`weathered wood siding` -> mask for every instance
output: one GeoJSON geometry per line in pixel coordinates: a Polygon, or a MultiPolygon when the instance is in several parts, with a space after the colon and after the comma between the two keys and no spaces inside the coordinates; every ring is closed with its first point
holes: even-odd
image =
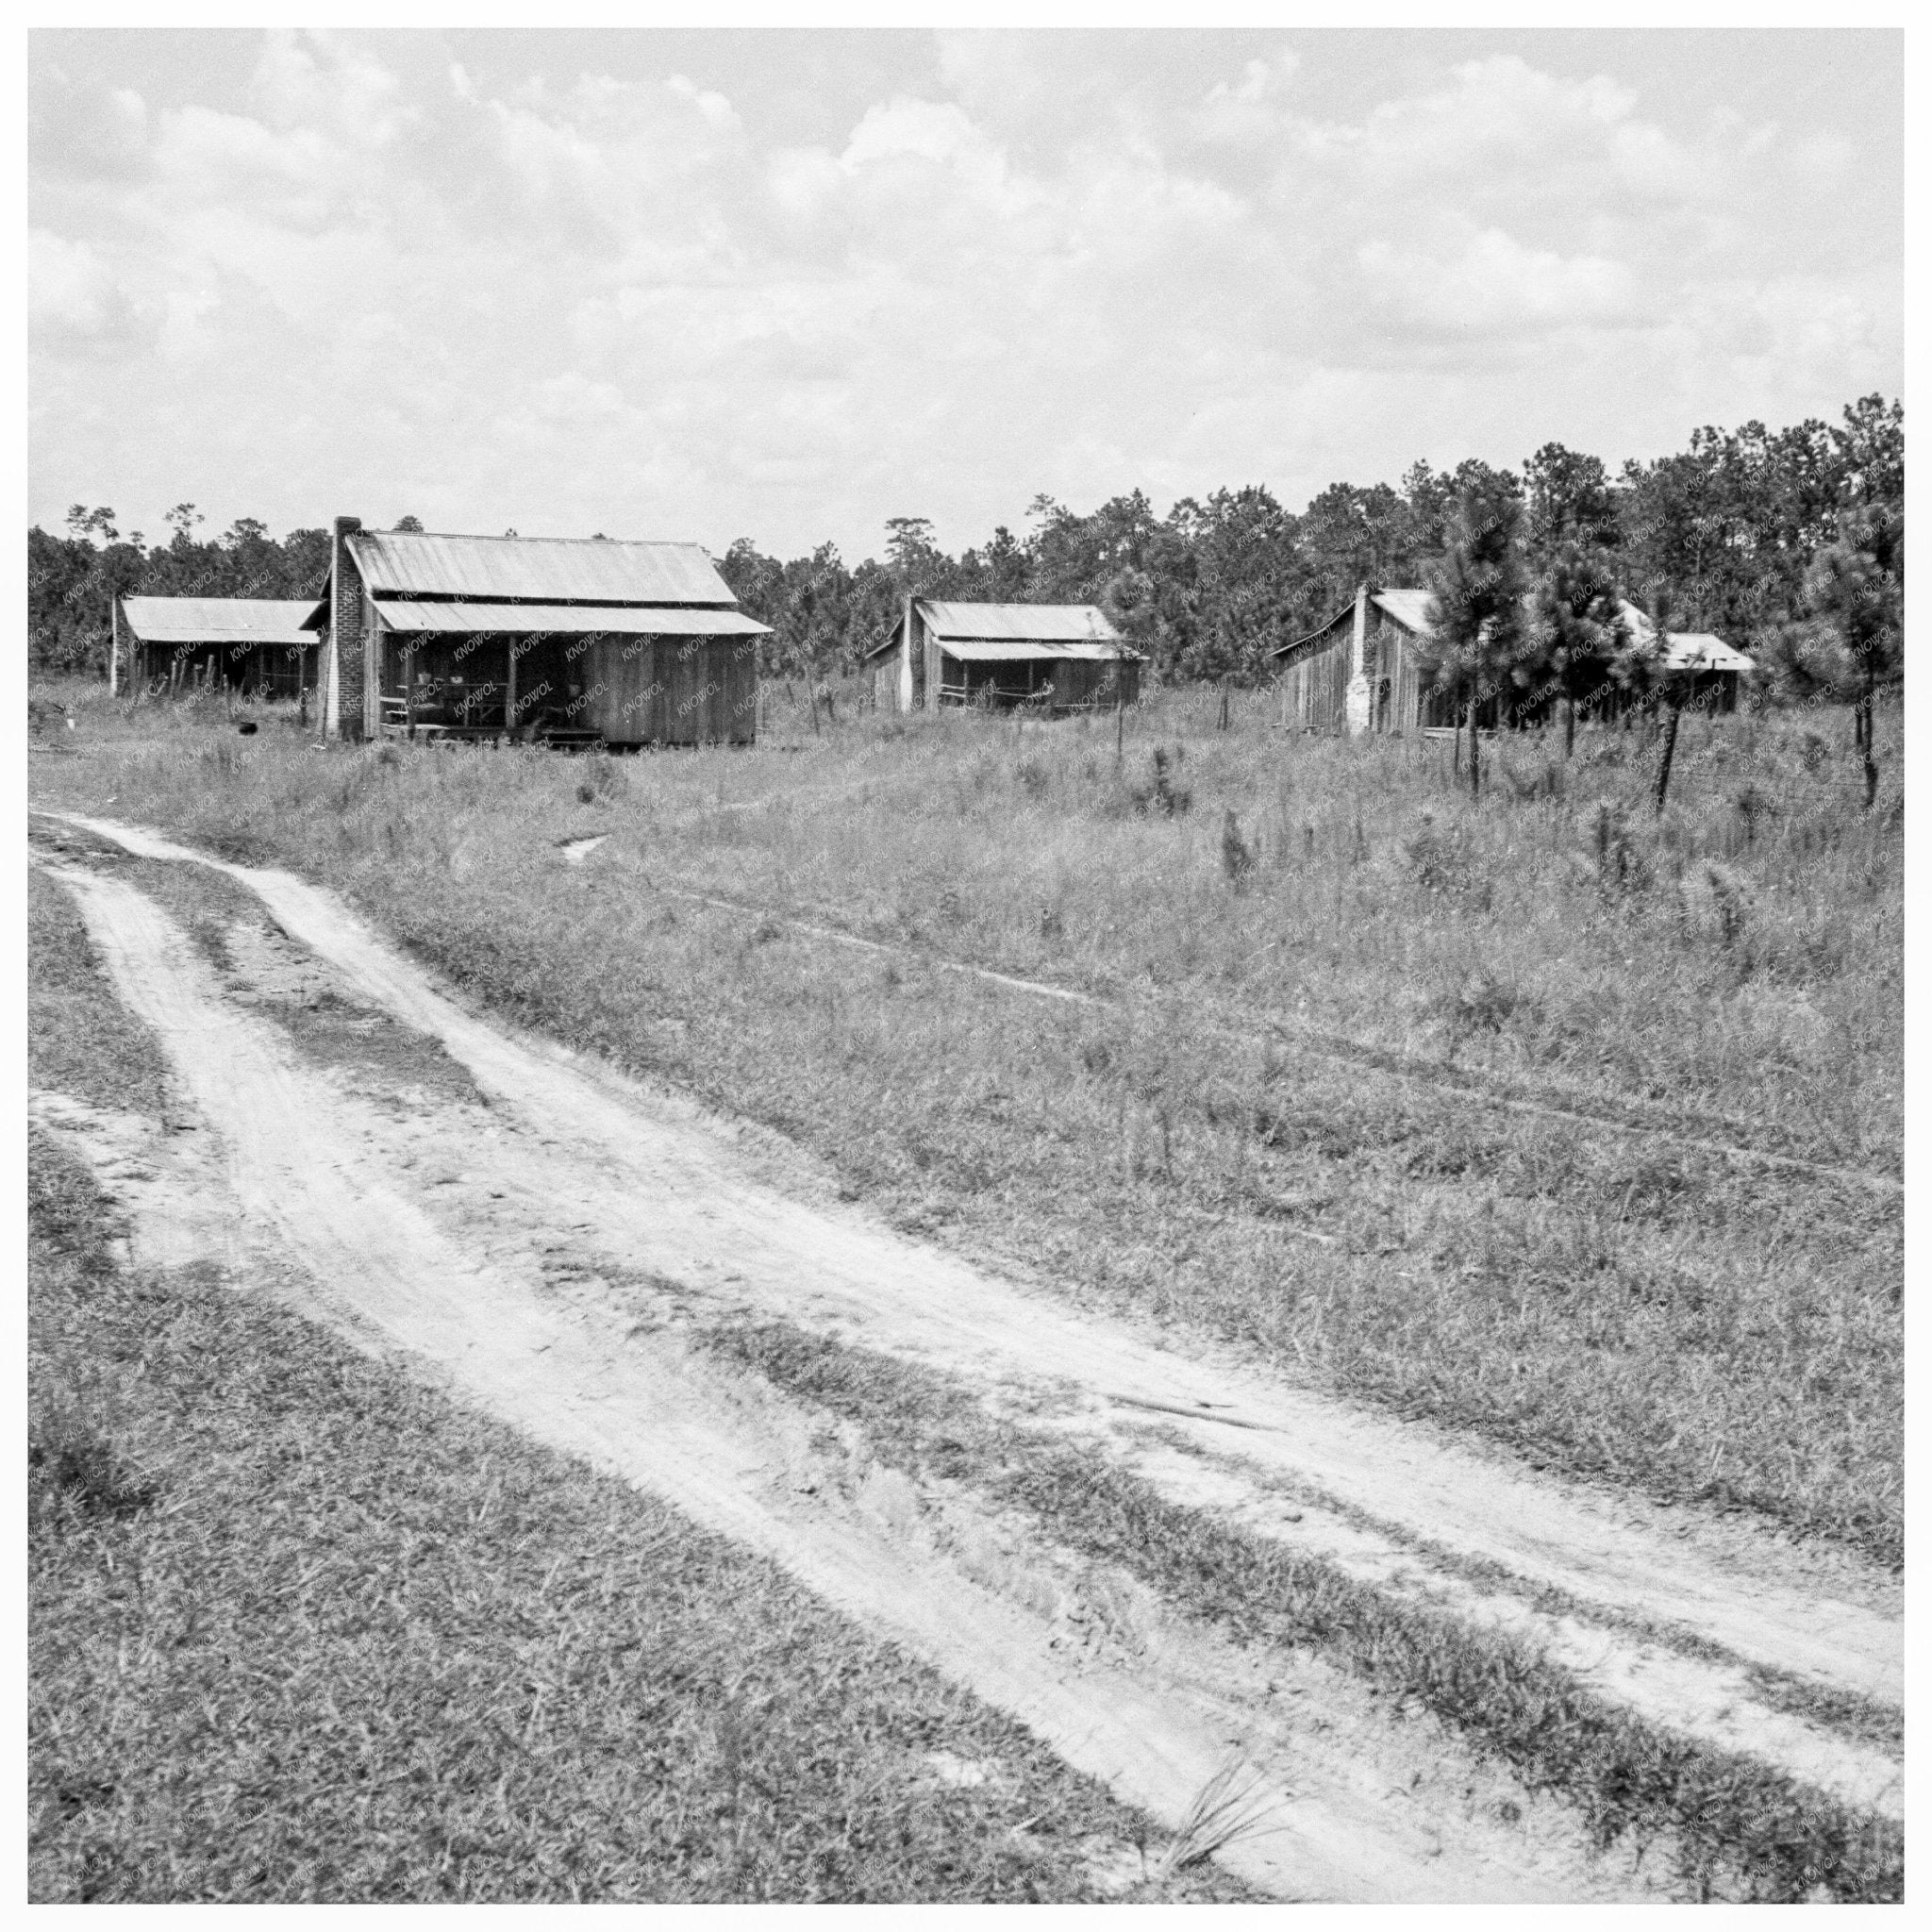
{"type": "Polygon", "coordinates": [[[558,728],[596,730],[613,743],[751,743],[757,731],[756,639],[750,638],[643,638],[620,634],[423,633],[385,638],[383,695],[402,696],[407,674],[413,675],[419,714],[483,729],[508,727],[521,734],[558,728]]]}
{"type": "Polygon", "coordinates": [[[682,744],[721,743],[748,744],[756,741],[756,638],[648,638],[602,636],[588,656],[591,671],[587,689],[596,693],[584,708],[588,722],[610,742],[682,744]]]}
{"type": "Polygon", "coordinates": [[[941,688],[946,677],[940,642],[914,605],[910,620],[912,629],[912,656],[915,708],[937,708],[941,688]]]}
{"type": "MultiPolygon", "coordinates": [[[[1404,735],[1434,723],[1441,703],[1431,699],[1421,642],[1411,631],[1371,601],[1367,613],[1363,649],[1363,670],[1369,685],[1368,730],[1378,734],[1404,735]]],[[[1322,630],[1278,660],[1282,724],[1289,728],[1341,732],[1347,727],[1347,690],[1353,675],[1353,609],[1345,609],[1322,630]]]]}
{"type": "Polygon", "coordinates": [[[1138,702],[1140,663],[1130,659],[1111,661],[1069,659],[1053,664],[1052,673],[1056,706],[1111,708],[1118,702],[1132,703],[1138,702]]]}
{"type": "Polygon", "coordinates": [[[1426,679],[1414,634],[1372,603],[1364,658],[1372,683],[1372,729],[1394,735],[1406,735],[1419,728],[1426,679]]]}
{"type": "Polygon", "coordinates": [[[1353,608],[1341,612],[1324,630],[1300,643],[1283,657],[1279,675],[1282,722],[1286,728],[1341,732],[1346,727],[1346,691],[1352,673],[1353,608]]]}

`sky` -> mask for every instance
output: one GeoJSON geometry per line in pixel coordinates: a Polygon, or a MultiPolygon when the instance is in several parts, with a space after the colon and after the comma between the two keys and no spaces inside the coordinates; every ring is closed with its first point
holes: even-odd
{"type": "Polygon", "coordinates": [[[1395,482],[1413,460],[1517,463],[1550,440],[1620,462],[1680,449],[1696,425],[1836,416],[1857,394],[1903,394],[1903,45],[1897,32],[294,32],[39,30],[29,42],[29,517],[52,529],[81,501],[157,538],[170,506],[193,502],[211,534],[248,515],[279,531],[351,512],[376,525],[413,513],[430,529],[754,541],[785,557],[834,541],[849,562],[883,552],[887,517],[924,515],[951,551],[1028,523],[1041,492],[1082,511],[1138,486],[1156,503],[1260,482],[1293,510],[1332,481],[1395,482]]]}

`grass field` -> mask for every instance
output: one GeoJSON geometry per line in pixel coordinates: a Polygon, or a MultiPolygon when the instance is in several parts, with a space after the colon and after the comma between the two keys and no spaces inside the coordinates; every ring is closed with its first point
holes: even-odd
{"type": "Polygon", "coordinates": [[[36,798],[161,825],[242,860],[285,863],[338,887],[379,924],[494,1008],[798,1137],[898,1220],[1075,1294],[1237,1341],[1290,1373],[1514,1443],[1535,1460],[1761,1512],[1897,1560],[1901,1546],[1901,1125],[1903,841],[1896,720],[1882,720],[1880,808],[1862,814],[1845,714],[1687,722],[1665,815],[1652,817],[1645,734],[1586,731],[1570,766],[1529,740],[1500,746],[1480,804],[1454,786],[1444,745],[1288,740],[1254,700],[1217,732],[1209,701],[1167,693],[1130,716],[1118,765],[1112,720],[1033,725],[974,716],[788,721],[756,751],[568,760],[538,753],[319,746],[272,717],[247,740],[216,709],[125,708],[71,691],[76,755],[34,760],[36,798]],[[1093,1005],[1041,998],[944,969],[962,960],[1096,995],[1093,1005]],[[1857,1174],[1755,1163],[1712,1151],[1716,1141],[1857,1174]],[[605,841],[572,865],[567,841],[605,841]]]}
{"type": "MultiPolygon", "coordinates": [[[[29,1894],[37,1901],[1081,1899],[1113,1894],[1091,1858],[1158,1835],[1014,1724],[893,1648],[858,1631],[773,1568],[629,1490],[450,1404],[211,1269],[152,1274],[116,1264],[111,1220],[85,1170],[36,1136],[29,1185],[29,1894]]],[[[154,1042],[113,999],[64,893],[36,877],[31,905],[30,1050],[33,1080],[105,1108],[159,1108],[166,1081],[154,1042]]],[[[1208,1866],[1150,1882],[1140,1895],[1175,1899],[1241,1896],[1238,1884],[1208,1866]]]]}

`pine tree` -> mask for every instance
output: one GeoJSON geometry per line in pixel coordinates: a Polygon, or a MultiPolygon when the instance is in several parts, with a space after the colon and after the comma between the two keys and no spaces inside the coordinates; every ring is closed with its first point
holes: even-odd
{"type": "Polygon", "coordinates": [[[1878,778],[1873,741],[1873,710],[1877,680],[1897,666],[1902,640],[1902,602],[1898,577],[1886,562],[1903,554],[1897,519],[1881,509],[1861,504],[1840,517],[1838,540],[1817,554],[1807,576],[1806,591],[1812,609],[1834,628],[1852,664],[1857,682],[1855,733],[1863,760],[1866,808],[1875,802],[1878,778]]]}
{"type": "Polygon", "coordinates": [[[1564,705],[1565,758],[1574,752],[1576,704],[1599,694],[1609,682],[1629,638],[1610,558],[1570,525],[1557,541],[1533,594],[1531,626],[1539,667],[1546,682],[1558,690],[1564,705]]]}
{"type": "Polygon", "coordinates": [[[1482,707],[1518,675],[1524,667],[1525,636],[1524,603],[1527,581],[1519,543],[1524,504],[1513,478],[1503,472],[1473,474],[1457,496],[1444,528],[1442,554],[1427,574],[1431,632],[1426,667],[1436,688],[1448,691],[1466,716],[1470,734],[1470,776],[1473,795],[1480,792],[1478,724],[1482,707]]]}

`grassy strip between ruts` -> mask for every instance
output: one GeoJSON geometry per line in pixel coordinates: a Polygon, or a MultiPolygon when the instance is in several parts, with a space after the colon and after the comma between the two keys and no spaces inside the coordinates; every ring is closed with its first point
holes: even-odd
{"type": "MultiPolygon", "coordinates": [[[[35,1900],[1064,1899],[1099,1896],[1082,1844],[1144,1841],[1151,1828],[998,1713],[841,1620],[764,1561],[698,1530],[666,1507],[423,1391],[283,1309],[183,1270],[160,1279],[112,1266],[105,1206],[83,1168],[37,1141],[31,1172],[29,1893],[35,1900]],[[957,1759],[987,1768],[985,1783],[953,1788],[935,1766],[957,1759]]],[[[1165,1896],[1240,1896],[1211,1867],[1170,1880],[1165,1896]]]]}
{"type": "Polygon", "coordinates": [[[1674,1844],[1687,1888],[1696,1896],[1789,1902],[1822,1896],[1874,1903],[1903,1898],[1903,1834],[1893,1822],[1857,1812],[1753,1762],[1658,1730],[1591,1695],[1571,1675],[1504,1635],[1474,1631],[1448,1614],[1392,1601],[1326,1563],[1164,1500],[1149,1485],[1051,1439],[991,1420],[970,1395],[936,1373],[775,1324],[704,1331],[705,1345],[793,1395],[860,1425],[880,1458],[909,1473],[968,1480],[996,1502],[1024,1509],[1068,1546],[1129,1570],[1181,1607],[1224,1625],[1241,1641],[1312,1648],[1382,1691],[1437,1713],[1533,1786],[1558,1791],[1578,1807],[1600,1843],[1629,1831],[1674,1844]]]}
{"type": "Polygon", "coordinates": [[[28,877],[29,1082],[33,1088],[58,1091],[93,1105],[158,1117],[165,1111],[168,1089],[166,1062],[157,1041],[116,998],[97,961],[76,906],[58,885],[30,868],[28,877]]]}

